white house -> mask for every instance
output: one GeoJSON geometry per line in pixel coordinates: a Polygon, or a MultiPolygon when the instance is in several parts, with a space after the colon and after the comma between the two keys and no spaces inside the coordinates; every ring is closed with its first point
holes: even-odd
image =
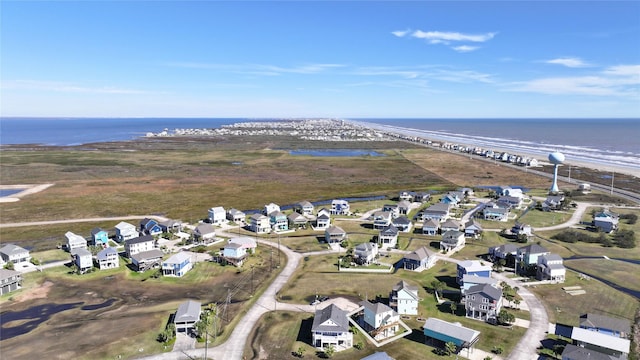
{"type": "Polygon", "coordinates": [[[84,273],[93,268],[93,263],[92,254],[85,248],[76,248],[70,251],[73,259],[74,264],[76,265],[80,273],[84,273]]]}
{"type": "Polygon", "coordinates": [[[376,229],[381,229],[386,227],[390,225],[392,220],[392,216],[390,212],[384,211],[376,211],[373,215],[373,228],[376,229]]]}
{"type": "Polygon", "coordinates": [[[259,213],[255,213],[249,218],[250,222],[249,226],[252,231],[258,234],[268,233],[272,230],[269,217],[259,213]]]}
{"type": "Polygon", "coordinates": [[[70,231],[64,234],[67,239],[67,250],[71,252],[72,250],[77,249],[82,249],[80,248],[86,249],[87,247],[87,241],[85,238],[70,231]]]}
{"type": "Polygon", "coordinates": [[[3,262],[7,263],[11,262],[12,263],[17,264],[25,262],[30,262],[31,258],[29,251],[21,247],[14,244],[8,244],[0,248],[0,255],[3,262]]]}
{"type": "Polygon", "coordinates": [[[563,258],[557,254],[546,254],[538,257],[537,260],[536,278],[539,280],[549,280],[561,283],[565,281],[566,269],[563,264],[563,258]]]}
{"type": "Polygon", "coordinates": [[[366,242],[368,243],[362,243],[356,246],[354,250],[354,256],[357,263],[362,264],[369,264],[373,262],[378,254],[378,245],[375,243],[366,242]]]}
{"type": "Polygon", "coordinates": [[[118,253],[114,247],[108,247],[98,252],[96,258],[98,265],[99,269],[102,270],[114,268],[119,268],[119,257],[118,253]]]}
{"type": "Polygon", "coordinates": [[[404,256],[402,260],[403,264],[403,268],[406,270],[419,271],[425,270],[430,268],[437,262],[437,257],[435,253],[430,250],[425,246],[423,246],[404,256]]]}
{"type": "Polygon", "coordinates": [[[353,346],[353,333],[350,332],[349,322],[347,312],[341,309],[335,305],[331,304],[323,309],[316,311],[311,329],[313,346],[319,350],[323,351],[332,345],[335,351],[340,351],[348,349],[353,346]]]}
{"type": "Polygon", "coordinates": [[[394,336],[399,329],[399,314],[388,306],[382,303],[372,303],[368,301],[363,301],[359,304],[364,307],[363,327],[374,339],[379,340],[389,337],[394,336]]]}
{"type": "Polygon", "coordinates": [[[127,257],[131,258],[132,256],[137,254],[143,252],[149,251],[155,249],[155,241],[152,235],[143,235],[145,236],[140,236],[136,238],[125,241],[125,250],[127,257]]]}
{"type": "Polygon", "coordinates": [[[418,296],[419,287],[410,285],[403,280],[398,283],[393,287],[389,297],[389,306],[401,315],[418,315],[418,306],[420,298],[418,296]]]}
{"type": "Polygon", "coordinates": [[[116,232],[116,239],[118,242],[122,242],[138,237],[139,235],[138,231],[135,225],[125,222],[120,222],[115,226],[116,232]]]}
{"type": "Polygon", "coordinates": [[[332,201],[331,206],[331,214],[336,215],[349,215],[350,211],[350,206],[348,201],[340,199],[336,199],[332,201]]]}
{"type": "Polygon", "coordinates": [[[220,225],[226,222],[226,212],[224,208],[220,206],[218,207],[213,207],[208,210],[208,218],[211,224],[218,225],[220,225]]]}
{"type": "Polygon", "coordinates": [[[463,232],[457,231],[446,231],[442,236],[440,244],[440,249],[444,251],[457,250],[462,248],[465,244],[465,237],[463,232]]]}
{"type": "Polygon", "coordinates": [[[214,241],[216,238],[216,233],[215,229],[213,225],[208,223],[199,223],[195,228],[192,233],[194,238],[196,242],[205,242],[205,243],[214,241]]]}
{"type": "Polygon", "coordinates": [[[309,216],[313,215],[314,211],[314,205],[308,201],[302,201],[293,205],[293,210],[298,213],[304,216],[309,216]]]}
{"type": "Polygon", "coordinates": [[[395,226],[391,225],[386,227],[379,231],[378,240],[381,248],[395,248],[398,243],[398,235],[399,231],[395,226]]]}
{"type": "Polygon", "coordinates": [[[277,211],[281,211],[281,210],[280,206],[274,203],[270,203],[270,204],[265,205],[263,211],[263,215],[265,215],[267,216],[273,212],[277,211]]]}
{"type": "Polygon", "coordinates": [[[243,212],[234,208],[233,208],[227,211],[227,220],[231,221],[237,224],[242,224],[244,223],[246,218],[246,214],[243,212]]]}

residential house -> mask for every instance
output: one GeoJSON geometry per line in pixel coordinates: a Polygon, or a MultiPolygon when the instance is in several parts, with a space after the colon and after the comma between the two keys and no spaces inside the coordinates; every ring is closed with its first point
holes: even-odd
{"type": "Polygon", "coordinates": [[[330,210],[332,215],[349,215],[350,213],[350,206],[348,201],[340,199],[337,199],[332,201],[331,206],[331,210],[330,210]]]}
{"type": "Polygon", "coordinates": [[[484,220],[495,221],[499,221],[506,222],[510,213],[509,209],[501,207],[494,203],[487,203],[482,209],[482,215],[484,220]]]}
{"type": "Polygon", "coordinates": [[[199,223],[194,229],[192,233],[194,240],[194,242],[198,243],[202,242],[203,243],[209,243],[215,241],[216,237],[216,232],[215,228],[212,224],[206,223],[199,223]]]}
{"type": "Polygon", "coordinates": [[[378,248],[378,244],[369,242],[367,243],[362,243],[357,245],[354,250],[354,257],[357,264],[363,265],[370,264],[375,260],[379,253],[378,248]]]}
{"type": "Polygon", "coordinates": [[[144,235],[136,238],[125,241],[124,247],[127,257],[131,258],[132,256],[142,252],[149,251],[155,249],[155,241],[152,235],[144,235]]]}
{"type": "Polygon", "coordinates": [[[497,316],[502,307],[503,300],[502,297],[502,290],[488,284],[480,284],[471,287],[465,291],[464,298],[466,317],[486,321],[494,324],[497,320],[497,316]]]}
{"type": "Polygon", "coordinates": [[[464,228],[465,236],[475,238],[477,238],[482,234],[483,230],[482,226],[474,219],[470,219],[464,226],[464,228]]]}
{"type": "Polygon", "coordinates": [[[516,222],[514,226],[511,229],[511,233],[516,236],[532,236],[532,229],[530,225],[516,222]]]}
{"type": "Polygon", "coordinates": [[[270,224],[274,232],[282,231],[286,231],[289,230],[289,226],[287,216],[283,213],[279,211],[274,211],[269,214],[269,218],[270,224]]]}
{"type": "Polygon", "coordinates": [[[411,205],[409,201],[403,200],[397,203],[399,204],[397,204],[399,215],[407,215],[411,209],[411,205]]]}
{"type": "Polygon", "coordinates": [[[341,228],[337,226],[331,226],[325,230],[325,241],[330,244],[338,243],[338,244],[345,240],[347,236],[346,232],[341,228]]]}
{"type": "Polygon", "coordinates": [[[223,257],[226,262],[233,265],[240,267],[244,261],[249,255],[246,248],[240,243],[236,242],[228,242],[223,249],[223,257]]]}
{"type": "Polygon", "coordinates": [[[455,194],[449,193],[442,197],[440,201],[441,203],[451,205],[449,206],[456,207],[461,201],[461,199],[455,194]]]}
{"type": "Polygon", "coordinates": [[[293,210],[298,213],[304,216],[312,216],[314,213],[314,206],[311,202],[307,201],[300,201],[302,202],[295,203],[293,206],[293,210]]]}
{"type": "Polygon", "coordinates": [[[559,194],[561,195],[552,195],[548,196],[544,202],[542,204],[542,208],[544,211],[548,211],[559,210],[561,207],[565,199],[564,195],[559,194]]]}
{"type": "Polygon", "coordinates": [[[593,225],[600,231],[607,233],[617,230],[619,221],[619,214],[612,212],[608,210],[604,210],[594,214],[593,225]]]}
{"type": "Polygon", "coordinates": [[[519,246],[513,243],[507,243],[502,245],[494,247],[490,247],[488,250],[489,255],[492,257],[494,262],[496,262],[500,259],[505,259],[505,265],[512,267],[515,265],[515,260],[519,246]]]}
{"type": "Polygon", "coordinates": [[[498,281],[490,277],[482,277],[474,274],[470,275],[465,273],[462,278],[461,289],[460,287],[461,293],[464,296],[467,290],[472,287],[478,285],[488,285],[496,287],[498,286],[498,281]]]}
{"type": "Polygon", "coordinates": [[[456,350],[466,348],[468,358],[470,351],[479,339],[480,332],[469,328],[464,327],[459,323],[451,323],[435,318],[427,318],[423,327],[425,337],[427,338],[436,340],[443,344],[443,345],[451,341],[456,346],[456,350]]]}
{"type": "Polygon", "coordinates": [[[591,185],[588,183],[580,183],[578,187],[578,191],[579,191],[583,194],[587,194],[591,192],[591,185]]]}
{"type": "Polygon", "coordinates": [[[316,311],[311,329],[313,346],[319,350],[323,351],[332,346],[335,351],[341,351],[353,347],[353,335],[350,331],[349,319],[346,311],[333,304],[316,311]]]}
{"type": "Polygon", "coordinates": [[[138,231],[134,225],[126,222],[120,222],[115,226],[116,232],[116,241],[121,242],[135,238],[140,235],[138,231]]]}
{"type": "Polygon", "coordinates": [[[119,255],[117,251],[114,247],[107,247],[97,253],[96,259],[98,264],[98,268],[101,270],[110,269],[119,267],[119,255]]]}
{"type": "Polygon", "coordinates": [[[287,216],[288,225],[289,229],[304,228],[306,228],[307,222],[308,224],[308,219],[304,216],[301,214],[297,212],[293,212],[287,216]]]}
{"type": "Polygon", "coordinates": [[[434,219],[428,219],[424,221],[422,229],[422,234],[427,235],[434,236],[438,234],[440,229],[440,223],[438,220],[434,219]]]}
{"type": "Polygon", "coordinates": [[[563,258],[557,254],[545,254],[547,255],[542,255],[537,258],[537,262],[536,277],[539,280],[549,280],[561,283],[565,281],[566,269],[563,264],[563,258]]]}
{"type": "Polygon", "coordinates": [[[465,237],[463,232],[457,231],[446,231],[442,236],[440,244],[440,249],[444,251],[457,250],[461,249],[465,244],[465,237]]]}
{"type": "Polygon", "coordinates": [[[250,237],[243,236],[241,237],[236,237],[229,239],[228,243],[233,243],[240,244],[242,248],[246,250],[247,252],[252,254],[256,252],[257,248],[257,243],[254,239],[250,237]]]}
{"type": "Polygon", "coordinates": [[[381,229],[386,227],[390,225],[391,224],[392,216],[390,212],[382,211],[376,211],[373,215],[373,228],[376,229],[381,229]]]}
{"type": "Polygon", "coordinates": [[[518,197],[518,198],[523,199],[524,195],[521,188],[514,188],[507,186],[501,186],[497,192],[499,196],[503,196],[518,197]]]}
{"type": "Polygon", "coordinates": [[[108,236],[108,232],[100,228],[95,228],[91,230],[91,240],[92,245],[103,246],[103,247],[108,245],[109,238],[108,236]]]}
{"type": "Polygon", "coordinates": [[[5,269],[0,269],[0,296],[16,290],[20,289],[22,285],[22,274],[17,271],[5,269]]]}
{"type": "Polygon", "coordinates": [[[437,203],[428,207],[422,211],[422,221],[430,220],[431,219],[435,220],[439,222],[444,222],[450,215],[450,211],[451,207],[449,204],[441,203],[437,203]]]}
{"type": "Polygon", "coordinates": [[[406,270],[419,271],[425,270],[430,268],[436,263],[437,259],[436,254],[425,246],[423,246],[404,256],[402,260],[403,264],[403,268],[406,270]]]}
{"type": "MultiPolygon", "coordinates": [[[[328,229],[327,228],[331,225],[331,222],[330,215],[325,213],[319,213],[317,217],[316,218],[316,227],[315,225],[316,230],[328,229]]],[[[327,209],[322,209],[325,210],[327,209]]]]}
{"type": "Polygon", "coordinates": [[[219,206],[217,207],[213,207],[208,210],[208,218],[210,223],[214,225],[220,225],[224,223],[226,223],[227,220],[226,215],[227,215],[226,211],[223,207],[219,206]]]}
{"type": "Polygon", "coordinates": [[[364,307],[364,315],[362,319],[363,322],[361,327],[371,335],[374,339],[379,340],[393,336],[400,329],[399,321],[400,319],[398,313],[388,306],[381,303],[372,303],[368,301],[363,301],[359,304],[364,307]]]}
{"type": "Polygon", "coordinates": [[[418,306],[420,299],[418,295],[419,286],[410,285],[403,280],[396,284],[392,289],[389,296],[389,306],[400,315],[418,315],[418,306]]]}
{"type": "Polygon", "coordinates": [[[579,327],[585,329],[625,339],[631,335],[631,324],[629,320],[591,313],[587,313],[580,316],[580,323],[579,327]]]}
{"type": "Polygon", "coordinates": [[[91,252],[85,248],[75,248],[70,251],[74,264],[76,265],[79,273],[85,273],[93,268],[93,261],[91,252]]]}
{"type": "Polygon", "coordinates": [[[233,208],[229,210],[228,210],[226,215],[227,219],[228,220],[233,222],[237,224],[243,224],[245,223],[246,215],[245,213],[237,209],[233,208]]]}
{"type": "Polygon", "coordinates": [[[413,202],[414,197],[413,194],[415,192],[408,191],[404,190],[406,191],[400,191],[398,196],[399,200],[409,201],[413,202]]]}
{"type": "Polygon", "coordinates": [[[29,251],[21,247],[14,244],[5,244],[0,250],[0,256],[5,264],[10,262],[15,264],[19,264],[25,262],[30,262],[31,258],[29,251]]]}
{"type": "Polygon", "coordinates": [[[567,344],[564,348],[560,358],[563,360],[626,360],[626,357],[621,357],[612,355],[592,349],[578,346],[571,344],[567,344]]]}
{"type": "Polygon", "coordinates": [[[507,205],[510,209],[515,209],[519,208],[522,204],[522,199],[521,197],[509,196],[502,196],[497,199],[497,203],[502,203],[507,205]]]}
{"type": "Polygon", "coordinates": [[[162,272],[164,276],[181,277],[190,270],[193,266],[191,255],[187,252],[178,252],[170,257],[166,260],[162,262],[162,272]]]}
{"type": "Polygon", "coordinates": [[[186,333],[190,331],[195,331],[195,324],[200,320],[201,310],[201,303],[193,300],[189,300],[180,304],[174,317],[174,323],[176,328],[176,332],[182,332],[186,333]]]}
{"type": "Polygon", "coordinates": [[[163,233],[176,233],[182,231],[182,222],[178,220],[177,220],[168,219],[163,221],[159,222],[159,224],[163,233]]]}
{"type": "Polygon", "coordinates": [[[145,235],[150,235],[154,236],[157,235],[162,234],[163,230],[158,221],[155,220],[150,218],[144,218],[144,219],[140,221],[139,228],[140,233],[144,234],[145,235]]]}
{"type": "Polygon", "coordinates": [[[459,231],[460,229],[460,222],[456,220],[452,219],[447,219],[445,222],[441,223],[440,228],[442,233],[444,233],[448,231],[459,231]]]}
{"type": "Polygon", "coordinates": [[[397,244],[398,238],[398,230],[395,226],[391,225],[384,228],[379,231],[378,240],[378,244],[379,242],[381,248],[395,248],[397,244]]]}
{"type": "Polygon", "coordinates": [[[134,269],[139,272],[143,272],[153,268],[157,268],[161,266],[162,258],[164,254],[160,249],[154,249],[138,252],[130,256],[132,263],[134,269]]]}
{"type": "Polygon", "coordinates": [[[621,360],[626,360],[630,351],[631,345],[631,340],[607,334],[603,332],[593,331],[585,328],[573,327],[571,330],[571,338],[576,346],[609,355],[621,360]]]}
{"type": "Polygon", "coordinates": [[[524,265],[527,267],[531,265],[536,265],[538,260],[537,260],[539,256],[546,255],[550,254],[550,251],[543,247],[537,244],[531,244],[526,246],[518,248],[517,253],[517,259],[524,262],[524,265]]]}
{"type": "Polygon", "coordinates": [[[484,263],[480,261],[476,260],[465,260],[457,263],[457,275],[456,280],[458,284],[462,285],[464,275],[476,275],[482,277],[491,277],[492,267],[490,263],[484,263]]]}
{"type": "Polygon", "coordinates": [[[406,216],[402,215],[392,220],[391,225],[397,227],[400,232],[404,232],[406,233],[411,232],[413,224],[412,223],[406,216]]]}
{"type": "Polygon", "coordinates": [[[416,202],[426,202],[430,200],[431,196],[431,194],[426,192],[413,192],[412,194],[413,200],[411,201],[416,202]]]}
{"type": "Polygon", "coordinates": [[[262,214],[263,212],[263,215],[267,216],[273,212],[277,211],[281,211],[281,210],[280,206],[274,203],[270,203],[270,204],[265,205],[262,214]]]}
{"type": "Polygon", "coordinates": [[[250,223],[250,230],[258,234],[262,234],[271,232],[270,219],[266,216],[262,214],[256,213],[249,217],[250,223]]]}
{"type": "Polygon", "coordinates": [[[82,248],[86,249],[87,247],[87,242],[85,238],[70,231],[64,234],[67,239],[67,250],[70,252],[75,249],[79,249],[82,248]]]}
{"type": "Polygon", "coordinates": [[[400,210],[398,205],[396,204],[385,204],[384,206],[383,204],[382,211],[385,212],[389,212],[391,217],[391,219],[398,218],[396,217],[400,216],[400,210]]]}
{"type": "Polygon", "coordinates": [[[459,188],[457,191],[462,194],[463,197],[466,198],[474,195],[474,191],[472,188],[464,187],[463,188],[459,188]]]}

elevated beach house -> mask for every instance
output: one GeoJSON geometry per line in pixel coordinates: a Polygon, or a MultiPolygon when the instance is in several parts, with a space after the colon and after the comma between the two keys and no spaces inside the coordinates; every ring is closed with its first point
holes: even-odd
{"type": "Polygon", "coordinates": [[[119,255],[116,249],[112,247],[106,247],[106,248],[97,253],[96,260],[98,264],[98,268],[101,270],[110,269],[119,267],[119,255]]]}
{"type": "Polygon", "coordinates": [[[268,215],[269,217],[269,221],[272,228],[275,232],[283,231],[287,231],[289,228],[288,220],[286,215],[280,211],[274,211],[268,215]]]}
{"type": "Polygon", "coordinates": [[[372,303],[366,300],[359,303],[363,308],[363,315],[360,326],[366,331],[376,340],[381,340],[395,335],[395,333],[400,329],[399,319],[400,321],[399,314],[394,310],[388,306],[382,303],[372,303]]]}
{"type": "Polygon", "coordinates": [[[424,235],[435,236],[439,233],[440,229],[440,223],[438,220],[434,219],[428,219],[424,221],[422,228],[422,232],[424,235]]]}
{"type": "Polygon", "coordinates": [[[445,251],[458,250],[465,246],[465,237],[463,232],[457,231],[446,231],[442,236],[440,243],[440,250],[445,251]]]}
{"type": "Polygon", "coordinates": [[[231,221],[237,224],[243,224],[245,223],[246,215],[245,213],[237,209],[233,208],[227,211],[227,220],[231,221]]]}
{"type": "Polygon", "coordinates": [[[306,228],[306,226],[309,220],[304,216],[301,214],[297,212],[292,212],[291,214],[287,215],[288,227],[290,229],[297,229],[306,228]]]}
{"type": "Polygon", "coordinates": [[[355,262],[361,265],[366,265],[372,263],[376,258],[378,254],[378,245],[375,243],[368,242],[366,243],[362,243],[357,245],[354,249],[354,254],[355,262]]]}
{"type": "Polygon", "coordinates": [[[392,216],[390,212],[386,211],[376,211],[373,215],[373,228],[376,229],[382,229],[389,226],[390,225],[392,220],[392,216]]]}
{"type": "Polygon", "coordinates": [[[399,314],[402,315],[418,315],[418,307],[420,299],[418,295],[419,287],[408,284],[407,282],[403,280],[396,284],[392,289],[389,296],[389,306],[399,314]]]}
{"type": "Polygon", "coordinates": [[[87,242],[85,238],[70,231],[64,234],[67,240],[67,250],[71,252],[72,250],[77,249],[83,248],[86,249],[87,247],[87,242]]]}
{"type": "Polygon", "coordinates": [[[251,230],[252,231],[258,234],[262,234],[271,232],[271,227],[269,218],[262,214],[256,213],[251,215],[249,219],[250,223],[249,225],[251,230]]]}
{"type": "Polygon", "coordinates": [[[480,261],[476,260],[465,260],[457,263],[457,274],[456,279],[457,283],[461,285],[463,282],[463,275],[476,275],[482,277],[490,278],[492,271],[492,267],[490,263],[484,263],[480,261]]]}
{"type": "Polygon", "coordinates": [[[604,210],[594,214],[594,218],[593,223],[594,227],[601,231],[605,233],[610,233],[613,231],[617,230],[619,221],[619,214],[612,212],[608,210],[604,210]]]}
{"type": "Polygon", "coordinates": [[[206,223],[199,223],[195,228],[192,233],[193,238],[194,242],[198,243],[202,242],[203,243],[208,243],[212,242],[216,240],[216,232],[215,228],[212,224],[206,223]]]}
{"type": "Polygon", "coordinates": [[[450,215],[451,205],[443,203],[437,203],[430,206],[423,210],[421,214],[422,216],[422,221],[424,221],[432,219],[438,222],[444,222],[450,215]]]}
{"type": "Polygon", "coordinates": [[[469,237],[476,238],[476,239],[482,234],[483,230],[482,226],[474,219],[470,219],[464,226],[464,230],[465,236],[469,237]]]}
{"type": "Polygon", "coordinates": [[[177,332],[182,332],[186,333],[190,331],[195,331],[195,324],[200,320],[201,312],[201,303],[193,300],[188,300],[188,301],[181,303],[178,308],[174,318],[174,322],[177,332]]]}
{"type": "Polygon", "coordinates": [[[227,222],[227,215],[226,211],[223,207],[219,206],[217,207],[213,207],[208,210],[208,219],[211,224],[216,225],[220,225],[227,222]]]}
{"type": "Polygon", "coordinates": [[[0,296],[16,290],[20,289],[22,285],[22,274],[17,271],[5,269],[0,268],[0,296]]]}
{"type": "Polygon", "coordinates": [[[437,259],[436,254],[425,246],[423,246],[410,253],[405,255],[402,260],[403,268],[406,270],[416,271],[420,271],[428,269],[432,267],[436,263],[437,259]]]}
{"type": "Polygon", "coordinates": [[[517,259],[523,262],[526,267],[537,264],[538,258],[539,256],[546,255],[550,254],[550,251],[540,245],[536,244],[532,244],[518,248],[517,253],[517,259]]]}
{"type": "Polygon", "coordinates": [[[299,202],[294,204],[292,208],[293,208],[293,211],[304,216],[312,216],[314,213],[314,205],[308,201],[301,201],[299,202]]]}
{"type": "Polygon", "coordinates": [[[73,262],[77,267],[79,273],[82,274],[92,269],[93,267],[93,260],[91,252],[85,248],[76,248],[70,251],[72,258],[73,262]]]}
{"type": "Polygon", "coordinates": [[[132,256],[142,252],[151,250],[155,249],[155,242],[154,238],[150,235],[144,235],[125,241],[124,247],[127,257],[131,258],[132,256]]]}
{"type": "Polygon", "coordinates": [[[566,269],[563,263],[562,257],[557,254],[548,254],[542,255],[537,258],[536,279],[541,280],[549,280],[561,283],[565,281],[566,269]]]}
{"type": "Polygon", "coordinates": [[[346,200],[340,199],[336,199],[331,201],[331,208],[330,210],[332,215],[349,215],[350,213],[350,206],[348,201],[346,200]]]}
{"type": "Polygon", "coordinates": [[[0,256],[4,263],[10,263],[19,264],[24,262],[28,262],[32,259],[28,250],[14,244],[5,244],[0,250],[0,256]]]}
{"type": "Polygon", "coordinates": [[[411,232],[413,225],[411,221],[406,216],[402,215],[392,220],[391,225],[395,227],[401,232],[407,233],[411,232]]]}
{"type": "Polygon", "coordinates": [[[315,223],[315,230],[323,230],[328,228],[331,224],[331,220],[330,216],[331,214],[329,210],[325,208],[322,208],[322,209],[318,211],[315,223]]]}
{"type": "Polygon", "coordinates": [[[144,219],[140,221],[139,228],[140,233],[144,234],[145,235],[153,235],[151,236],[163,234],[162,233],[163,231],[162,227],[157,220],[149,218],[144,218],[144,219]]]}
{"type": "Polygon", "coordinates": [[[395,248],[398,243],[398,230],[395,226],[391,225],[380,230],[378,236],[378,242],[381,248],[385,249],[388,248],[395,248]]]}
{"type": "Polygon", "coordinates": [[[163,254],[161,250],[153,248],[152,250],[142,251],[135,254],[131,255],[131,259],[132,265],[135,271],[139,272],[143,272],[151,269],[160,267],[162,262],[163,254]]]}
{"type": "Polygon", "coordinates": [[[471,287],[465,291],[463,300],[465,307],[466,317],[485,321],[491,323],[496,323],[498,314],[502,307],[502,290],[494,286],[487,284],[479,284],[471,287]]]}
{"type": "Polygon", "coordinates": [[[182,251],[175,254],[170,257],[166,260],[162,262],[162,274],[165,276],[177,277],[181,277],[185,274],[192,269],[193,265],[192,260],[190,253],[182,251]]]}
{"type": "Polygon", "coordinates": [[[139,233],[136,227],[132,224],[125,222],[120,222],[115,226],[116,232],[116,241],[121,242],[138,237],[139,233]]]}
{"type": "Polygon", "coordinates": [[[434,346],[440,346],[444,347],[444,344],[451,342],[456,346],[456,353],[462,349],[467,349],[467,357],[469,357],[470,352],[478,341],[479,340],[480,332],[469,328],[464,327],[459,323],[452,323],[435,318],[428,318],[423,326],[425,338],[427,342],[434,346]]]}
{"type": "Polygon", "coordinates": [[[281,210],[280,206],[274,203],[269,203],[264,206],[262,213],[263,215],[268,216],[272,213],[276,211],[281,211],[281,210]]]}
{"type": "Polygon", "coordinates": [[[101,246],[107,246],[109,240],[108,233],[108,232],[99,227],[91,230],[91,241],[92,245],[101,246]]]}
{"type": "Polygon", "coordinates": [[[320,351],[324,351],[332,345],[335,351],[340,351],[348,349],[353,346],[353,333],[350,332],[349,322],[347,312],[332,304],[322,309],[316,311],[311,329],[313,346],[320,351]]]}
{"type": "Polygon", "coordinates": [[[337,226],[331,226],[325,230],[325,241],[330,244],[338,244],[345,240],[347,236],[347,233],[341,228],[337,226]]]}

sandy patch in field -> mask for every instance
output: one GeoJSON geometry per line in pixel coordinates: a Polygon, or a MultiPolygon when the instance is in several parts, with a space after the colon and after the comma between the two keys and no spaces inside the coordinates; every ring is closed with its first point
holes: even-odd
{"type": "Polygon", "coordinates": [[[54,283],[46,280],[42,285],[36,288],[27,291],[19,295],[14,298],[16,302],[26,301],[35,299],[46,298],[54,283]]]}
{"type": "Polygon", "coordinates": [[[14,202],[19,201],[22,197],[42,191],[54,185],[52,182],[47,184],[33,185],[0,185],[0,189],[6,190],[11,189],[26,189],[21,192],[4,197],[0,197],[0,203],[5,202],[14,202]]]}

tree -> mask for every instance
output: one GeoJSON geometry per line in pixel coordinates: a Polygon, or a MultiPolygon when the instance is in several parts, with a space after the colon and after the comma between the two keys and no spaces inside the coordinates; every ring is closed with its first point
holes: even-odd
{"type": "Polygon", "coordinates": [[[295,356],[302,358],[304,357],[304,354],[306,350],[303,346],[300,346],[295,353],[295,356]]]}
{"type": "Polygon", "coordinates": [[[13,262],[9,261],[4,267],[5,269],[10,270],[14,270],[15,267],[13,262]]]}
{"type": "Polygon", "coordinates": [[[445,350],[447,354],[447,356],[453,354],[457,352],[457,346],[452,342],[447,342],[445,345],[445,350]]]}
{"type": "Polygon", "coordinates": [[[456,314],[455,313],[457,309],[457,304],[455,302],[451,301],[450,304],[450,309],[452,314],[456,314]]]}
{"type": "Polygon", "coordinates": [[[513,301],[513,302],[515,305],[517,309],[520,303],[521,303],[520,299],[515,298],[513,301]]]}
{"type": "Polygon", "coordinates": [[[491,351],[496,354],[502,354],[503,350],[504,349],[500,346],[494,346],[492,350],[491,351]]]}
{"type": "Polygon", "coordinates": [[[333,345],[329,345],[329,347],[328,347],[324,350],[324,354],[329,358],[331,358],[335,352],[335,349],[333,345]]]}
{"type": "Polygon", "coordinates": [[[444,288],[446,285],[444,282],[436,280],[434,280],[431,282],[431,286],[434,292],[440,296],[442,296],[442,292],[444,288]]]}
{"type": "Polygon", "coordinates": [[[507,310],[501,310],[498,315],[498,321],[502,324],[510,324],[514,322],[515,322],[515,315],[506,311],[507,310]]]}

